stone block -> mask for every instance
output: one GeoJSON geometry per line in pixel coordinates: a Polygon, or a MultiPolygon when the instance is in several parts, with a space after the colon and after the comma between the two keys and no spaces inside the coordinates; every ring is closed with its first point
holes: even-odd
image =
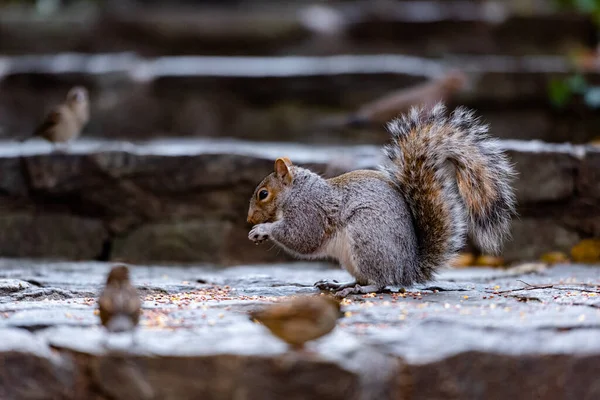
{"type": "Polygon", "coordinates": [[[574,196],[576,175],[580,162],[572,152],[554,151],[543,148],[539,151],[529,151],[525,149],[521,151],[509,151],[509,156],[514,164],[518,174],[515,184],[515,189],[518,203],[522,205],[534,203],[567,200],[574,196]]]}
{"type": "Polygon", "coordinates": [[[109,238],[101,220],[62,214],[11,213],[0,215],[0,253],[2,257],[33,257],[75,259],[83,260],[95,259],[101,255],[105,241],[109,238]]]}
{"type": "Polygon", "coordinates": [[[136,263],[153,262],[204,262],[211,263],[220,262],[224,256],[225,242],[232,227],[230,222],[217,220],[206,220],[204,221],[184,221],[144,225],[121,238],[115,240],[111,258],[115,260],[136,263]]]}
{"type": "Polygon", "coordinates": [[[562,224],[560,220],[546,219],[538,219],[521,217],[513,219],[511,230],[512,238],[505,243],[503,251],[504,258],[509,261],[520,260],[537,260],[544,252],[555,251],[562,251],[569,254],[570,248],[580,240],[580,236],[575,229],[569,229],[562,224]]]}

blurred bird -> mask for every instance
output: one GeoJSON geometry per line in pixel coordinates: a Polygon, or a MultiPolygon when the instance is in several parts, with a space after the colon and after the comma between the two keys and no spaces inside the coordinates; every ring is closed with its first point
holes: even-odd
{"type": "Polygon", "coordinates": [[[340,301],[331,296],[321,295],[317,296],[302,296],[249,313],[251,318],[263,324],[276,336],[287,343],[295,349],[302,349],[305,343],[323,336],[329,333],[335,328],[338,318],[343,316],[340,306],[340,301]]]}
{"type": "Polygon", "coordinates": [[[467,83],[467,76],[459,70],[451,70],[441,77],[427,82],[393,91],[373,101],[363,105],[356,111],[347,115],[324,118],[316,123],[316,129],[357,128],[362,128],[375,125],[382,126],[402,114],[408,112],[412,106],[422,106],[426,108],[430,108],[440,101],[447,102],[455,94],[463,89],[467,83]]]}
{"type": "Polygon", "coordinates": [[[394,91],[370,103],[364,105],[359,108],[357,112],[351,115],[348,122],[350,126],[376,124],[384,124],[399,116],[409,111],[412,106],[422,106],[426,108],[430,108],[440,101],[447,102],[450,97],[463,88],[466,84],[466,76],[460,71],[456,70],[452,70],[439,79],[432,80],[415,86],[394,91]]]}
{"type": "Polygon", "coordinates": [[[31,136],[20,141],[28,140],[34,137],[41,137],[52,143],[56,146],[61,143],[67,143],[77,138],[89,120],[89,102],[87,89],[81,86],[76,86],[69,90],[65,102],[56,106],[46,115],[44,119],[31,136]]]}
{"type": "Polygon", "coordinates": [[[105,287],[98,300],[101,324],[110,332],[132,332],[132,335],[139,322],[141,311],[141,301],[137,291],[130,282],[128,268],[123,265],[119,265],[112,268],[108,276],[105,287]]]}

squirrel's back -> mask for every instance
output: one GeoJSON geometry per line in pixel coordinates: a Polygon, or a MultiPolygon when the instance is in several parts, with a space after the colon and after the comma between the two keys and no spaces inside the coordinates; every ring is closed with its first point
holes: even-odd
{"type": "Polygon", "coordinates": [[[389,177],[397,183],[412,212],[418,244],[420,268],[425,280],[430,279],[437,268],[445,264],[464,245],[466,233],[470,232],[475,242],[485,251],[494,253],[499,250],[504,237],[508,235],[511,217],[515,209],[515,198],[511,185],[514,175],[513,169],[497,141],[487,135],[488,128],[469,110],[463,107],[458,108],[448,116],[444,104],[438,103],[432,110],[414,108],[407,114],[389,123],[388,128],[392,136],[392,142],[384,149],[389,161],[383,168],[389,177]]]}

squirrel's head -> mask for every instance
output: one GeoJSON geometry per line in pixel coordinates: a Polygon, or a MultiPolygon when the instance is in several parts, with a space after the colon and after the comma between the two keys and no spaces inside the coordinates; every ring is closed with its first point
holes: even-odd
{"type": "Polygon", "coordinates": [[[283,158],[279,158],[275,161],[274,172],[268,175],[256,188],[250,202],[247,221],[254,225],[267,222],[275,222],[278,218],[277,213],[279,209],[278,197],[288,187],[292,184],[293,178],[292,163],[288,157],[283,158]]]}

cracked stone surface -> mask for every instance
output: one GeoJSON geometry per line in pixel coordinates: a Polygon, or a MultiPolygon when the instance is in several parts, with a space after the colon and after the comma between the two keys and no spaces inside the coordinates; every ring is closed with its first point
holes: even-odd
{"type": "Polygon", "coordinates": [[[600,391],[597,378],[600,366],[600,270],[599,266],[525,264],[508,270],[481,268],[443,270],[436,281],[400,292],[349,297],[343,304],[345,315],[331,334],[308,345],[309,353],[295,353],[246,316],[248,311],[288,296],[318,292],[311,286],[317,279],[350,279],[346,272],[322,263],[299,263],[241,266],[228,268],[139,266],[131,267],[133,280],[144,300],[142,321],[133,346],[128,336],[111,336],[109,349],[101,345],[107,336],[99,326],[94,304],[110,265],[105,263],[44,263],[22,260],[0,260],[0,360],[0,398],[23,399],[240,398],[314,398],[355,399],[542,398],[547,399],[598,398],[600,391]]]}

